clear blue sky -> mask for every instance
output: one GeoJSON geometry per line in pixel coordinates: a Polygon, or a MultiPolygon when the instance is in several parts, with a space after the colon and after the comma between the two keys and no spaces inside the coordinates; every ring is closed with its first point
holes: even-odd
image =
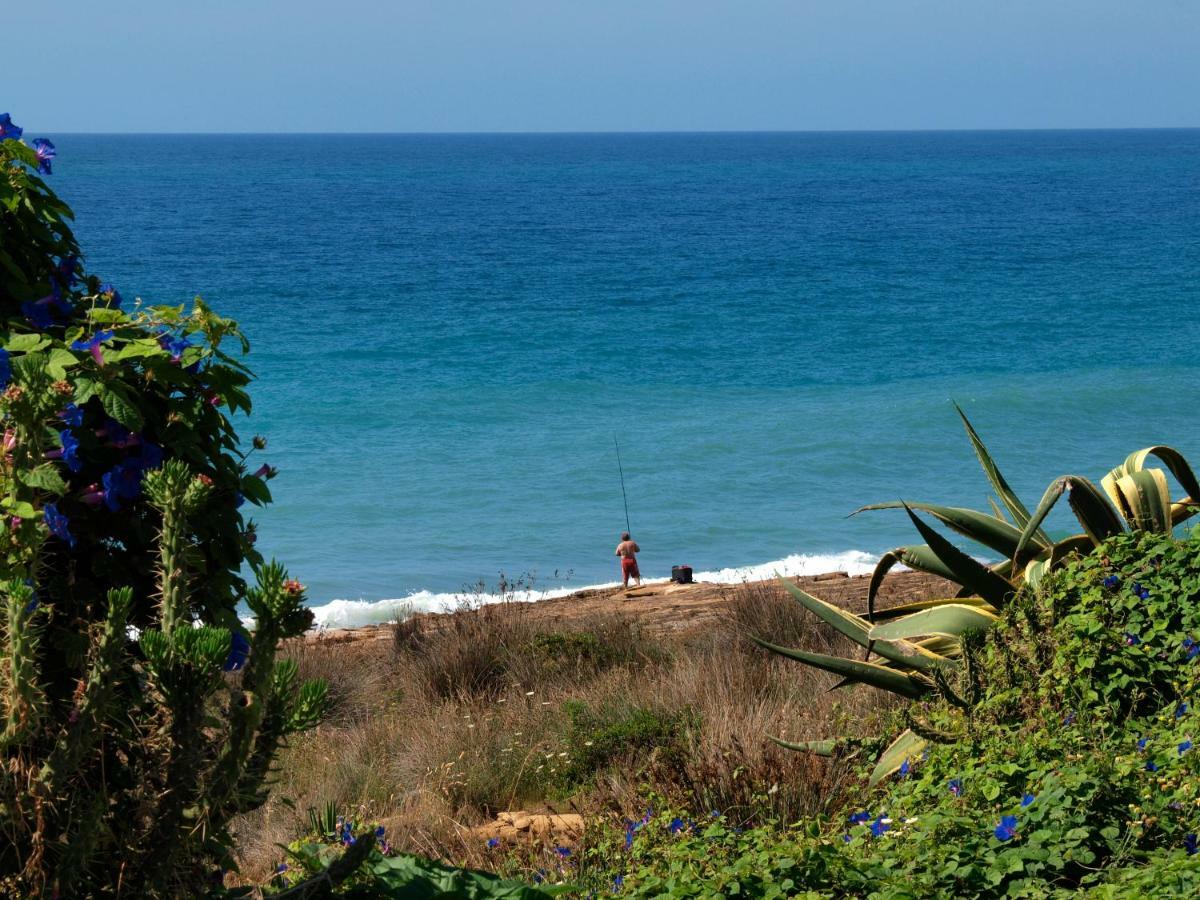
{"type": "Polygon", "coordinates": [[[1002,128],[1200,126],[1200,3],[1190,0],[479,0],[9,0],[3,11],[4,78],[0,83],[0,109],[39,133],[82,131],[513,131],[1002,128]]]}

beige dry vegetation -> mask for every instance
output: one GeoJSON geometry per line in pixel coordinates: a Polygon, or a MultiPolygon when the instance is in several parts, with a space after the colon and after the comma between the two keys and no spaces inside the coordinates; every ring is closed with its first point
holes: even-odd
{"type": "Polygon", "coordinates": [[[766,735],[802,739],[874,730],[891,709],[881,693],[856,688],[830,691],[836,679],[755,648],[747,634],[831,654],[850,650],[773,584],[754,583],[727,590],[722,614],[693,629],[659,629],[631,614],[630,603],[565,621],[540,614],[530,604],[508,603],[464,609],[452,615],[418,617],[392,627],[391,639],[349,644],[319,639],[290,646],[304,677],[328,678],[335,704],[329,720],[283,752],[272,801],[240,824],[245,877],[263,878],[283,856],[277,846],[304,833],[308,809],[331,801],[350,816],[384,824],[394,845],[458,863],[486,865],[488,853],[477,829],[508,809],[575,811],[587,817],[632,814],[652,792],[699,812],[717,808],[735,820],[792,819],[835,805],[850,785],[849,766],[780,749],[766,735]]]}

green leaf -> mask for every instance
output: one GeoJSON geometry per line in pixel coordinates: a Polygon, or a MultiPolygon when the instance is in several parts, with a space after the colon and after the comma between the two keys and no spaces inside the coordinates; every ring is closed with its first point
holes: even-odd
{"type": "Polygon", "coordinates": [[[914,759],[925,749],[927,741],[906,728],[880,756],[869,778],[869,785],[873,786],[883,779],[899,770],[906,759],[914,759]]]}
{"type": "Polygon", "coordinates": [[[39,333],[12,334],[3,346],[10,352],[33,352],[41,349],[49,345],[50,341],[39,333]]]}
{"type": "Polygon", "coordinates": [[[967,605],[988,612],[996,612],[995,608],[981,598],[975,597],[956,597],[954,598],[938,598],[912,602],[886,608],[875,613],[874,619],[876,623],[882,622],[908,615],[912,613],[945,605],[967,605]]]}
{"type": "Polygon", "coordinates": [[[46,463],[26,471],[18,471],[17,476],[23,483],[32,488],[46,491],[55,495],[60,496],[67,492],[67,486],[56,466],[52,463],[46,463]]]}
{"type": "Polygon", "coordinates": [[[981,597],[999,609],[1015,590],[1008,581],[960,550],[922,521],[907,505],[906,510],[913,523],[938,559],[955,574],[953,579],[968,591],[981,597]]]}
{"type": "Polygon", "coordinates": [[[857,682],[863,683],[907,697],[915,699],[927,694],[931,685],[915,677],[874,663],[851,660],[774,645],[755,637],[754,642],[765,649],[857,682]]]}
{"type": "MultiPolygon", "coordinates": [[[[1023,528],[1031,518],[1029,511],[1005,480],[986,447],[961,408],[955,403],[955,408],[961,419],[973,448],[989,482],[1000,500],[1008,510],[1018,528],[1023,528]]],[[[1037,532],[1041,543],[1048,545],[1051,539],[1043,532],[1037,532]]]]}
{"type": "Polygon", "coordinates": [[[119,382],[100,386],[99,391],[103,408],[109,416],[125,427],[133,431],[140,431],[143,425],[143,417],[129,396],[129,388],[119,382]]]}
{"type": "Polygon", "coordinates": [[[79,362],[78,357],[72,352],[63,348],[56,348],[50,351],[47,361],[47,370],[51,377],[57,380],[65,378],[68,369],[75,367],[79,362]]]}
{"type": "Polygon", "coordinates": [[[1056,479],[1047,489],[1033,515],[1025,527],[1013,557],[1014,567],[1019,567],[1023,562],[1024,552],[1040,525],[1064,493],[1068,494],[1068,501],[1078,520],[1091,540],[1097,545],[1109,537],[1124,532],[1121,518],[1093,483],[1081,476],[1067,475],[1056,479]]]}
{"type": "Polygon", "coordinates": [[[798,751],[806,751],[822,757],[832,757],[845,742],[837,739],[824,739],[799,742],[791,742],[772,736],[768,736],[771,741],[783,748],[798,751]]]}
{"type": "Polygon", "coordinates": [[[264,480],[254,475],[245,475],[241,481],[241,493],[254,504],[261,506],[272,502],[272,497],[269,489],[264,480]]]}
{"type": "Polygon", "coordinates": [[[950,507],[933,504],[895,502],[866,505],[851,515],[868,510],[899,509],[906,506],[929,513],[951,528],[966,537],[1000,553],[1006,558],[1012,558],[1022,531],[1000,518],[966,508],[950,507]]]}
{"type": "Polygon", "coordinates": [[[870,633],[872,639],[891,640],[937,634],[960,635],[968,631],[989,627],[1000,619],[996,614],[971,605],[955,603],[930,608],[872,627],[870,633]]]}

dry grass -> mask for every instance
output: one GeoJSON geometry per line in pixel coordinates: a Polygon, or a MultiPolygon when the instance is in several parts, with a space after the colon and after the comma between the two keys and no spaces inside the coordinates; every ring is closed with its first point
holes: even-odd
{"type": "Polygon", "coordinates": [[[465,864],[485,863],[481,842],[470,830],[506,808],[576,809],[587,814],[631,812],[643,803],[646,788],[699,812],[717,808],[737,819],[796,818],[838,803],[851,777],[845,765],[783,750],[766,738],[769,733],[796,740],[867,729],[891,708],[881,694],[855,688],[830,693],[834,678],[756,649],[747,634],[826,653],[847,652],[843,642],[772,585],[753,584],[731,591],[730,615],[703,633],[661,636],[618,614],[560,625],[531,615],[524,604],[502,604],[396,625],[391,642],[370,642],[364,650],[316,641],[290,648],[305,676],[329,678],[335,704],[330,720],[285,751],[274,798],[292,798],[294,810],[277,799],[242,822],[246,875],[265,876],[281,856],[275,846],[302,834],[306,809],[332,801],[354,816],[386,824],[394,845],[465,864]]]}

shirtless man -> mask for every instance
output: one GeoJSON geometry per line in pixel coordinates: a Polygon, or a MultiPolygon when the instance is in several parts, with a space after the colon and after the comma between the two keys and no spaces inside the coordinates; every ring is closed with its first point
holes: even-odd
{"type": "Polygon", "coordinates": [[[630,577],[635,578],[638,588],[642,584],[636,556],[640,549],[639,545],[632,540],[629,533],[625,532],[621,536],[621,542],[616,546],[615,555],[621,558],[621,567],[623,579],[623,588],[628,589],[630,577]]]}

